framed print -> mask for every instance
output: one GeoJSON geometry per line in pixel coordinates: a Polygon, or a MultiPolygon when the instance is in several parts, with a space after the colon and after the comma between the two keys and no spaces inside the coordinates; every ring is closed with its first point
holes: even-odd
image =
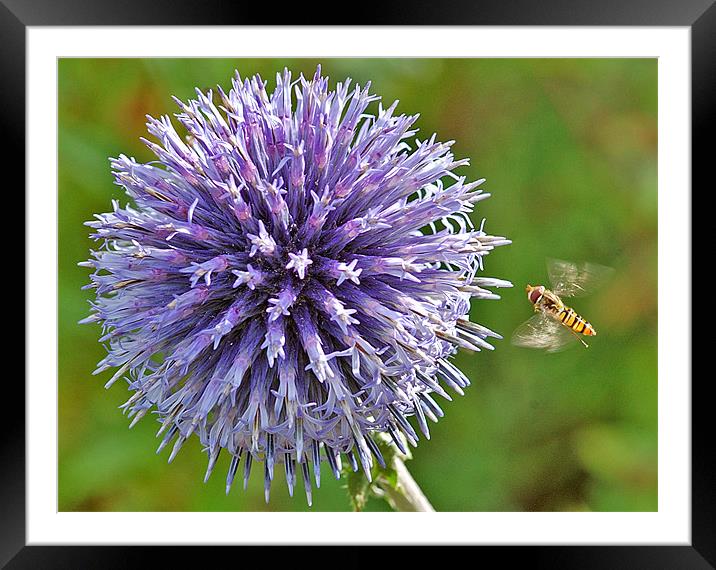
{"type": "Polygon", "coordinates": [[[121,565],[144,559],[154,546],[492,545],[506,559],[567,567],[714,567],[712,471],[700,384],[691,381],[691,184],[705,169],[705,126],[711,108],[716,10],[706,1],[658,8],[638,2],[596,10],[587,2],[535,12],[531,5],[462,7],[457,11],[386,6],[382,22],[363,14],[348,26],[219,16],[205,4],[116,11],[107,5],[5,1],[1,6],[4,123],[14,188],[25,188],[26,384],[8,381],[8,421],[1,560],[10,567],[121,565]]]}

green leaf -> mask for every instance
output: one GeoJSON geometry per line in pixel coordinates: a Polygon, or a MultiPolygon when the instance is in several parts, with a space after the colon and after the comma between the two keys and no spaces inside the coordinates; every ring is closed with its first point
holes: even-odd
{"type": "Polygon", "coordinates": [[[361,469],[354,473],[349,464],[344,464],[342,469],[351,503],[352,508],[356,511],[362,511],[371,497],[386,499],[386,491],[398,491],[398,473],[395,467],[396,459],[403,461],[411,458],[411,454],[403,455],[387,434],[374,434],[374,440],[384,459],[386,466],[382,467],[375,461],[371,470],[372,482],[368,480],[361,469]]]}
{"type": "Polygon", "coordinates": [[[361,470],[354,472],[348,467],[344,465],[343,469],[346,481],[346,485],[353,510],[357,512],[362,511],[365,507],[371,492],[371,484],[367,479],[361,470]]]}

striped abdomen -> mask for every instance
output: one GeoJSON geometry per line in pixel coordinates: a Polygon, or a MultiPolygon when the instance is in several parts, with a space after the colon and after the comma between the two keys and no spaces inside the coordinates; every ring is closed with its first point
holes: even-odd
{"type": "Polygon", "coordinates": [[[570,328],[575,332],[588,336],[595,336],[596,332],[593,326],[571,308],[565,306],[560,312],[556,314],[556,318],[562,322],[566,326],[570,328]]]}

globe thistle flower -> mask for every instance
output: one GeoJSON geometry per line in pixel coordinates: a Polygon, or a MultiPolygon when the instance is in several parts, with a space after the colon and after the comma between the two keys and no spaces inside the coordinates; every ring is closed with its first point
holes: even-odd
{"type": "Polygon", "coordinates": [[[444,385],[461,394],[470,381],[449,361],[459,347],[474,351],[493,348],[486,339],[502,337],[469,319],[470,300],[500,298],[485,287],[511,286],[508,282],[480,276],[485,254],[509,241],[474,227],[468,216],[488,194],[453,171],[469,161],[455,159],[448,143],[437,142],[435,136],[409,146],[417,116],[395,115],[397,102],[373,115],[366,111],[378,99],[367,86],[351,89],[349,79],[332,90],[319,68],[312,80],[277,73],[275,90],[270,95],[259,75],[243,81],[237,74],[228,93],[196,92],[196,100],[179,101],[176,119],[186,132],[181,136],[168,116],[148,119],[148,129],[158,142],[144,141],[158,159],[144,164],[124,155],[111,160],[115,180],[134,203],[97,216],[88,223],[101,246],[84,265],[95,269],[88,286],[97,290],[91,316],[81,322],[100,322],[108,352],[94,373],[117,368],[106,387],[125,376],[133,394],[122,407],[135,422],[153,410],[161,423],[159,451],[171,444],[170,462],[188,438],[196,434],[208,453],[207,479],[223,449],[231,458],[225,489],[229,492],[242,456],[244,487],[253,462],[263,462],[267,500],[276,465],[282,465],[291,494],[300,470],[310,504],[313,481],[320,486],[320,463],[325,460],[338,478],[342,456],[369,475],[374,461],[384,462],[373,435],[385,432],[403,452],[405,440],[417,446],[418,434],[408,418],[413,417],[419,431],[429,438],[427,419],[435,421],[444,414],[433,396],[450,399],[444,385]]]}

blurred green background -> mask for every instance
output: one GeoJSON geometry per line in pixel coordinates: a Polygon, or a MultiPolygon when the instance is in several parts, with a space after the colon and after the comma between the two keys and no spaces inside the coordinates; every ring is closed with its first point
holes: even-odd
{"type": "MultiPolygon", "coordinates": [[[[474,382],[464,396],[443,404],[447,416],[431,429],[432,440],[422,441],[408,467],[438,511],[657,511],[657,60],[649,59],[320,59],[333,85],[348,76],[361,84],[369,80],[385,103],[400,99],[399,112],[418,113],[422,138],[436,132],[440,140],[454,139],[456,157],[471,157],[471,165],[460,170],[471,179],[485,177],[492,197],[478,205],[475,222],[486,216],[488,232],[514,240],[486,258],[485,274],[513,281],[515,288],[502,290],[502,300],[473,303],[473,319],[505,335],[493,353],[459,354],[456,362],[474,382]],[[599,262],[616,268],[615,276],[597,295],[573,303],[600,331],[589,347],[551,354],[512,347],[508,339],[515,327],[532,314],[523,285],[546,281],[546,257],[599,262]]],[[[169,95],[190,99],[194,88],[228,87],[235,68],[245,77],[260,72],[273,90],[275,73],[285,67],[311,76],[320,60],[262,59],[59,59],[59,511],[136,511],[307,510],[304,497],[290,499],[279,474],[268,506],[263,501],[261,470],[254,471],[247,493],[237,484],[227,498],[224,494],[225,455],[207,485],[202,483],[206,460],[195,437],[169,466],[166,453],[155,455],[157,425],[148,417],[132,430],[118,408],[130,395],[121,381],[107,391],[101,386],[112,374],[90,375],[104,353],[97,325],[76,325],[88,312],[88,270],[77,267],[93,245],[83,224],[94,213],[111,211],[111,199],[126,200],[113,183],[107,157],[125,153],[145,162],[154,158],[138,139],[146,134],[144,114],[172,114],[176,109],[169,95]]],[[[314,511],[349,510],[345,489],[324,468],[322,488],[314,493],[314,511]]],[[[373,499],[367,510],[387,510],[385,502],[373,499]]]]}

